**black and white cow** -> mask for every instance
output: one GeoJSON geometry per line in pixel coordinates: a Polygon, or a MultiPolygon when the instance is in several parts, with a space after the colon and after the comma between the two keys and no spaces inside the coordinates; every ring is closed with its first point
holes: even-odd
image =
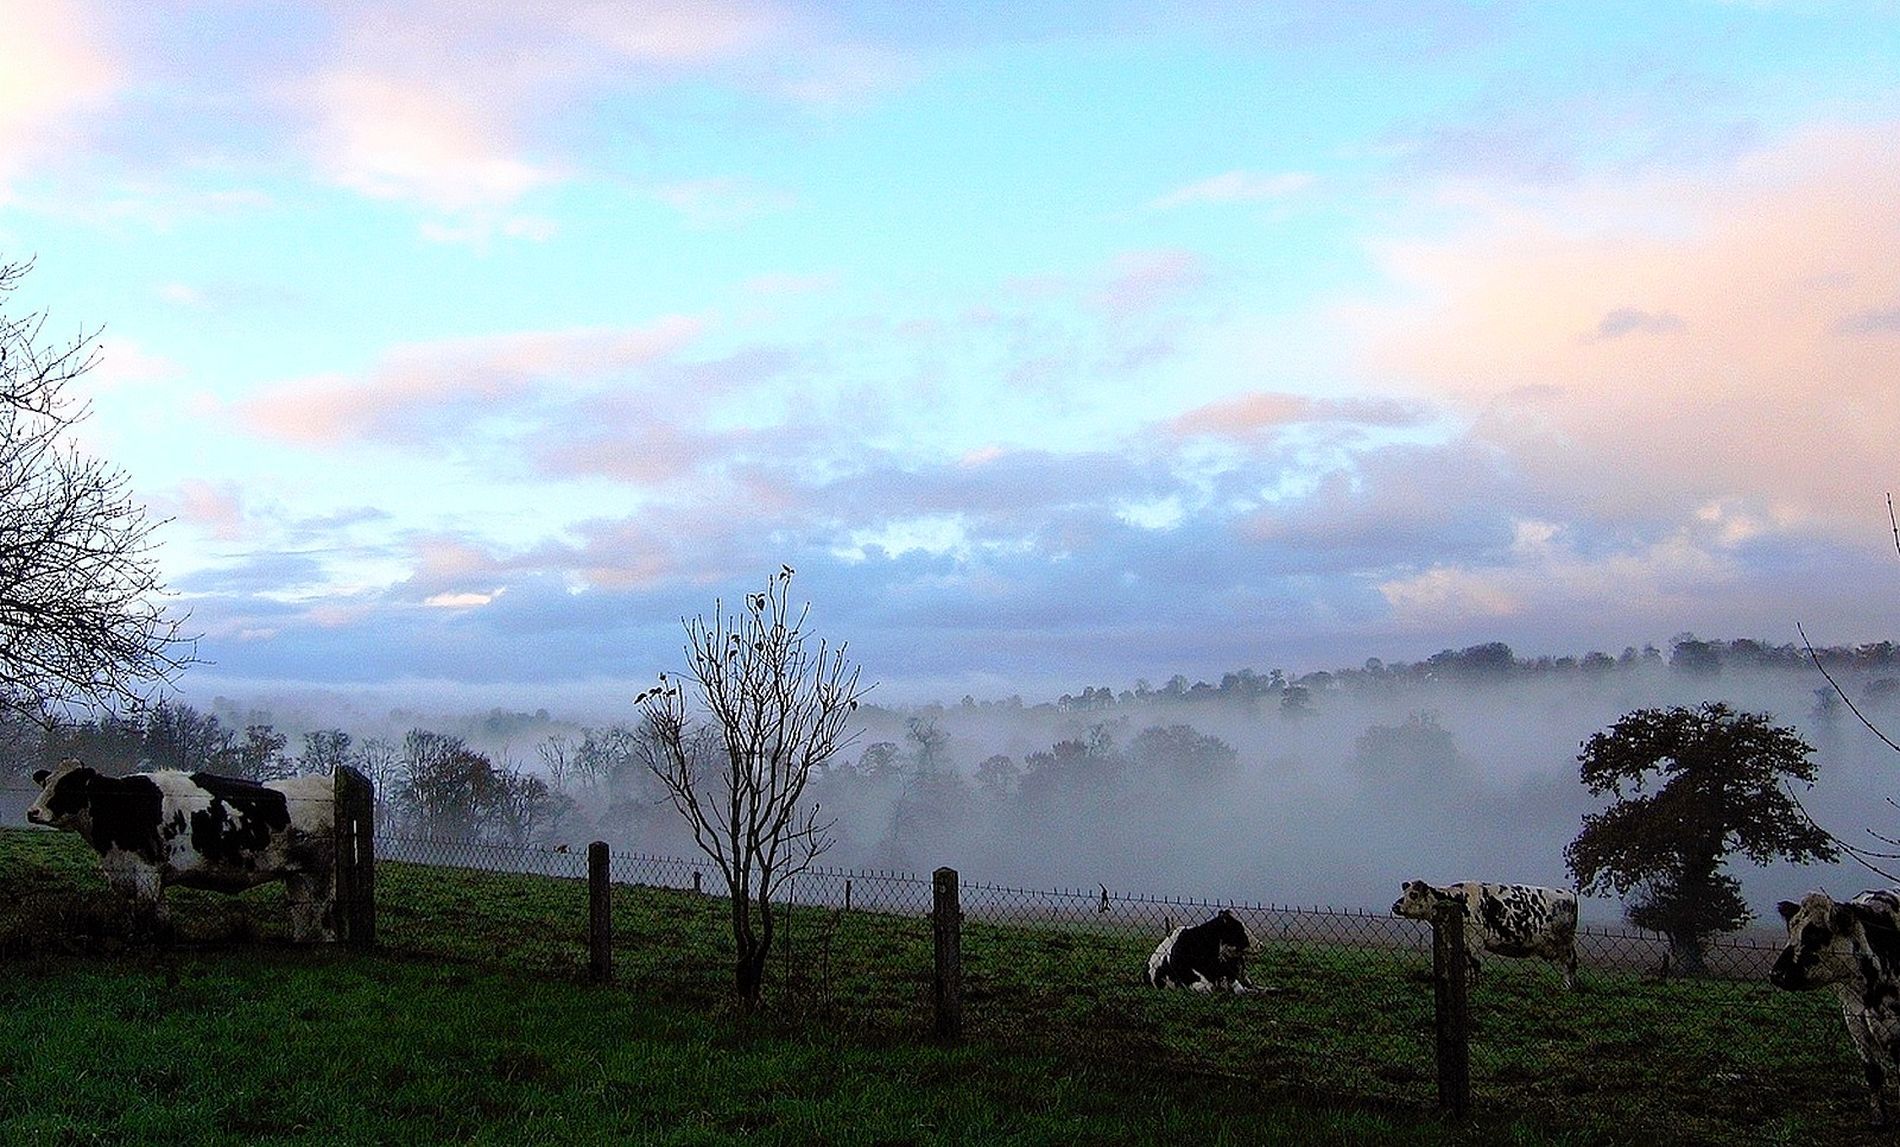
{"type": "Polygon", "coordinates": [[[1466,881],[1438,888],[1420,879],[1402,883],[1402,895],[1391,908],[1395,915],[1423,920],[1432,919],[1441,903],[1454,903],[1465,920],[1466,953],[1474,973],[1479,966],[1478,949],[1506,957],[1541,957],[1560,966],[1565,988],[1574,988],[1577,963],[1575,940],[1578,918],[1578,901],[1574,892],[1537,886],[1466,881]]]}
{"type": "Polygon", "coordinates": [[[100,855],[106,880],[132,900],[145,922],[163,927],[166,916],[163,891],[171,884],[234,893],[280,878],[285,882],[295,940],[335,940],[333,781],[326,776],[306,775],[266,783],[170,769],[112,778],[70,758],[54,770],[33,774],[43,791],[26,813],[27,821],[76,833],[100,855]]]}
{"type": "Polygon", "coordinates": [[[1798,903],[1785,901],[1777,905],[1790,937],[1768,975],[1775,987],[1801,991],[1832,984],[1838,993],[1848,1034],[1861,1060],[1869,1094],[1870,1114],[1875,1124],[1886,1126],[1892,1115],[1887,1099],[1887,1083],[1900,1077],[1900,888],[1866,891],[1846,902],[1836,902],[1823,892],[1811,892],[1798,903]]]}
{"type": "Polygon", "coordinates": [[[1159,945],[1151,956],[1145,974],[1145,983],[1157,987],[1184,987],[1203,992],[1225,989],[1238,993],[1256,989],[1246,976],[1245,961],[1257,945],[1245,925],[1228,910],[1222,908],[1216,916],[1199,925],[1175,928],[1159,945]]]}

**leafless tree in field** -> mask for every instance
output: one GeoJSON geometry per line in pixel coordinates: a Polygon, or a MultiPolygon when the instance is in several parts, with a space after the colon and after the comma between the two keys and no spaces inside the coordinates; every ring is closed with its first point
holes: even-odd
{"type": "Polygon", "coordinates": [[[80,452],[71,431],[89,412],[67,389],[98,362],[97,332],[81,332],[65,343],[44,340],[45,313],[11,314],[3,306],[30,268],[29,263],[0,263],[0,704],[33,715],[69,709],[137,709],[174,680],[193,659],[193,644],[163,605],[152,533],[157,524],[133,498],[126,474],[80,452]]]}
{"type": "Polygon", "coordinates": [[[690,826],[698,847],[716,864],[727,885],[736,953],[734,986],[739,999],[749,1009],[759,1002],[776,923],[774,899],[788,880],[806,870],[832,845],[831,824],[803,801],[812,772],[856,740],[846,725],[865,691],[842,643],[835,647],[805,631],[809,604],[794,610],[788,602],[793,570],[783,566],[760,593],[747,594],[742,609],[730,613],[716,600],[712,616],[685,619],[687,668],[681,678],[662,674],[658,685],[635,698],[644,718],[636,750],[690,826]]]}

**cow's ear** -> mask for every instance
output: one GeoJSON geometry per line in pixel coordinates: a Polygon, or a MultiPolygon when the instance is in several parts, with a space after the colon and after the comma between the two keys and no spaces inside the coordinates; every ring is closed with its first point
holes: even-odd
{"type": "Polygon", "coordinates": [[[39,769],[32,774],[32,778],[35,784],[44,785],[48,777],[51,775],[49,770],[43,769],[39,769]]]}
{"type": "Polygon", "coordinates": [[[1799,910],[1799,906],[1796,902],[1783,900],[1779,902],[1776,907],[1779,914],[1785,923],[1791,921],[1799,910]]]}

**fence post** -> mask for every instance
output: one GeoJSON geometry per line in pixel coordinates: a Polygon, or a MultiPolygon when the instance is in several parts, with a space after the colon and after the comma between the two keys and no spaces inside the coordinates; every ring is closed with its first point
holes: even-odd
{"type": "Polygon", "coordinates": [[[1440,904],[1432,919],[1436,1049],[1439,1107],[1455,1118],[1467,1116],[1470,1106],[1468,966],[1463,906],[1450,902],[1440,904]]]}
{"type": "Polygon", "coordinates": [[[962,1013],[960,935],[961,915],[957,871],[948,867],[940,867],[933,875],[933,909],[935,965],[934,990],[936,1036],[942,1041],[951,1043],[960,1042],[962,1034],[962,1013]]]}
{"type": "Polygon", "coordinates": [[[593,983],[606,983],[612,980],[612,916],[611,912],[610,851],[606,841],[593,841],[588,848],[590,978],[593,983]]]}
{"type": "Polygon", "coordinates": [[[342,765],[333,773],[334,895],[335,926],[338,940],[353,947],[366,948],[374,945],[376,926],[374,890],[374,790],[366,775],[353,768],[342,765]]]}

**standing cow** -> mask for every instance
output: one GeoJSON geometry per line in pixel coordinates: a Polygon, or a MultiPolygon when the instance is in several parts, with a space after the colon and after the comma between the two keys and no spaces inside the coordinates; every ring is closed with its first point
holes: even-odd
{"type": "Polygon", "coordinates": [[[1239,993],[1256,989],[1246,977],[1245,962],[1256,946],[1253,938],[1242,922],[1228,910],[1222,908],[1216,916],[1199,925],[1176,928],[1162,940],[1148,962],[1144,981],[1154,987],[1180,986],[1203,992],[1226,989],[1239,993]]]}
{"type": "Polygon", "coordinates": [[[1465,920],[1466,953],[1474,974],[1478,967],[1477,949],[1508,957],[1541,957],[1560,966],[1565,989],[1574,988],[1577,962],[1575,940],[1578,918],[1578,899],[1573,891],[1525,885],[1461,882],[1440,888],[1421,880],[1403,882],[1402,895],[1392,908],[1395,915],[1430,921],[1441,904],[1453,903],[1465,920]]]}
{"type": "Polygon", "coordinates": [[[25,815],[30,822],[76,833],[99,854],[107,882],[131,899],[144,921],[162,928],[166,921],[164,888],[175,885],[233,893],[281,878],[285,883],[293,936],[297,941],[335,940],[333,781],[326,776],[306,775],[266,783],[170,769],[111,778],[71,758],[53,770],[33,774],[43,791],[25,815]]]}
{"type": "Polygon", "coordinates": [[[1783,901],[1776,906],[1788,929],[1788,941],[1769,974],[1770,983],[1779,988],[1805,991],[1831,983],[1839,996],[1846,1028],[1863,1066],[1873,1123],[1884,1127],[1892,1117],[1886,1095],[1888,1082],[1900,1077],[1900,888],[1866,891],[1846,902],[1834,902],[1825,892],[1811,892],[1798,903],[1783,901]]]}

